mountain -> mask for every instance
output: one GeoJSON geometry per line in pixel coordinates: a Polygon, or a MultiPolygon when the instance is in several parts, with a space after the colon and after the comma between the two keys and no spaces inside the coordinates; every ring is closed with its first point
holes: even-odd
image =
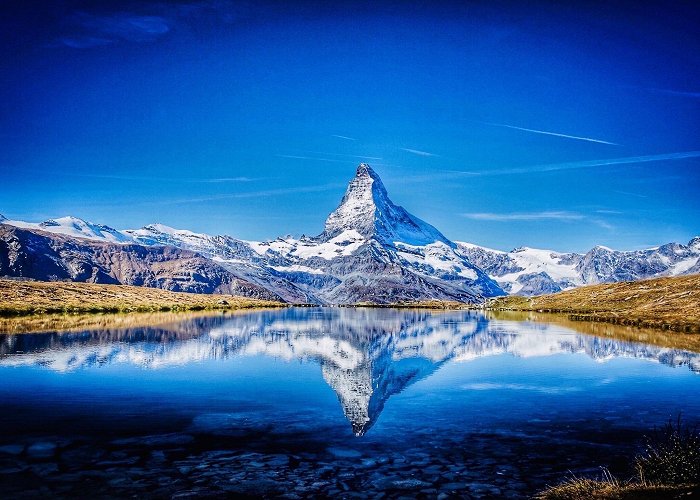
{"type": "Polygon", "coordinates": [[[424,246],[439,242],[454,247],[452,243],[434,227],[410,214],[402,207],[395,205],[388,197],[387,191],[378,175],[368,164],[363,163],[358,166],[355,177],[351,180],[339,206],[327,217],[323,232],[318,238],[325,243],[347,233],[351,237],[359,236],[366,239],[373,239],[385,245],[390,245],[396,241],[416,246],[424,246]]]}
{"type": "Polygon", "coordinates": [[[362,302],[387,303],[410,300],[438,299],[477,302],[483,298],[504,294],[499,286],[480,269],[458,252],[457,246],[432,226],[410,214],[404,209],[392,203],[378,175],[366,164],[360,164],[339,206],[328,216],[322,233],[316,237],[296,240],[292,238],[278,239],[272,242],[251,243],[251,247],[278,273],[324,303],[355,303],[362,302]]]}
{"type": "Polygon", "coordinates": [[[581,285],[671,275],[700,273],[700,236],[687,244],[670,243],[654,249],[624,252],[598,246],[584,254],[525,248],[504,252],[464,242],[452,242],[437,229],[392,202],[379,176],[369,165],[360,163],[338,207],[327,217],[321,235],[296,239],[289,236],[263,242],[247,241],[224,235],[208,235],[152,223],[139,229],[121,230],[69,216],[37,223],[0,219],[0,276],[29,277],[42,280],[63,279],[93,282],[136,284],[174,290],[231,293],[238,287],[247,296],[282,299],[288,302],[325,304],[384,303],[436,299],[475,303],[489,297],[507,294],[533,295],[556,292],[581,285]]]}
{"type": "Polygon", "coordinates": [[[584,285],[637,280],[656,277],[685,275],[700,273],[700,237],[695,237],[687,245],[672,243],[649,249],[630,251],[619,251],[600,246],[596,246],[584,254],[576,253],[564,253],[528,248],[520,248],[507,252],[487,248],[468,243],[457,242],[459,249],[471,262],[480,267],[509,294],[528,295],[536,295],[556,292],[584,285]]]}
{"type": "Polygon", "coordinates": [[[120,244],[86,238],[77,238],[35,230],[25,229],[2,223],[0,227],[0,275],[49,281],[65,280],[94,283],[121,284],[154,287],[174,291],[201,293],[221,293],[273,300],[281,299],[277,294],[243,279],[228,271],[213,261],[197,253],[169,246],[157,246],[149,247],[133,244],[120,244]]]}
{"type": "Polygon", "coordinates": [[[113,242],[127,242],[131,239],[122,232],[108,226],[90,223],[75,217],[63,217],[55,219],[50,219],[40,223],[29,223],[21,221],[11,221],[0,215],[0,222],[22,228],[38,230],[79,238],[84,238],[94,240],[113,242]]]}
{"type": "MultiPolygon", "coordinates": [[[[504,293],[495,282],[458,252],[458,247],[435,228],[391,202],[379,176],[366,164],[360,164],[338,208],[328,216],[322,234],[312,238],[280,238],[267,242],[249,242],[226,236],[212,236],[152,223],[138,230],[118,230],[68,217],[36,224],[17,221],[1,221],[3,226],[23,229],[43,242],[44,253],[26,250],[22,263],[0,268],[0,275],[32,277],[38,279],[72,279],[82,281],[141,284],[172,289],[178,285],[189,291],[210,291],[231,293],[226,286],[229,280],[266,289],[273,295],[289,302],[301,302],[342,304],[363,302],[386,303],[410,300],[440,299],[473,302],[504,293]],[[138,260],[135,254],[150,256],[159,248],[174,248],[182,252],[193,252],[208,265],[206,273],[182,267],[183,255],[192,260],[191,254],[170,253],[172,272],[181,272],[188,277],[176,282],[171,279],[127,279],[116,273],[115,267],[94,256],[111,252],[132,263],[138,260]],[[60,245],[68,241],[58,237],[73,237],[72,245],[82,247],[77,261],[76,252],[60,252],[60,245]],[[97,244],[121,244],[99,252],[93,251],[97,244]],[[208,276],[214,276],[211,286],[202,285],[208,276]],[[74,268],[85,269],[80,272],[67,271],[74,268]],[[60,262],[58,271],[52,263],[60,262]],[[229,277],[224,280],[221,270],[229,277]]],[[[24,232],[20,240],[28,243],[30,237],[24,232]]],[[[142,275],[144,270],[131,270],[131,274],[142,275]]]]}

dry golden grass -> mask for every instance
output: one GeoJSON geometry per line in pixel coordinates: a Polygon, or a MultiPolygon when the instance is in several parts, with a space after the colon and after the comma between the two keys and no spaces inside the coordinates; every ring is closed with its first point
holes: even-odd
{"type": "Polygon", "coordinates": [[[487,308],[493,310],[511,310],[566,313],[571,319],[581,321],[599,321],[653,328],[659,328],[684,332],[700,332],[700,275],[659,278],[632,282],[625,282],[587,286],[554,294],[528,298],[519,296],[499,297],[488,302],[487,308]]]}
{"type": "Polygon", "coordinates": [[[216,295],[173,292],[152,288],[121,285],[110,285],[68,282],[53,282],[23,281],[0,279],[0,316],[58,313],[139,312],[233,309],[283,306],[283,304],[275,302],[228,295],[216,295]]]}
{"type": "Polygon", "coordinates": [[[152,312],[98,313],[72,313],[50,314],[37,314],[6,317],[0,316],[0,334],[41,333],[63,331],[105,330],[120,330],[144,327],[154,327],[171,328],[175,330],[183,321],[216,315],[229,316],[249,313],[251,309],[233,309],[231,310],[172,311],[152,312]]]}
{"type": "Polygon", "coordinates": [[[663,500],[681,498],[695,498],[700,492],[700,487],[693,485],[672,486],[668,485],[648,485],[637,483],[624,483],[612,478],[601,480],[597,480],[582,478],[574,478],[558,485],[550,487],[535,496],[537,500],[656,500],[663,500]]]}

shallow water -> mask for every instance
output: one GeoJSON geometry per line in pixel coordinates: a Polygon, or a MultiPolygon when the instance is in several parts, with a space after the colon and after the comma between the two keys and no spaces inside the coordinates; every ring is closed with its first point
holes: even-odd
{"type": "Polygon", "coordinates": [[[483,498],[522,498],[563,479],[569,473],[594,476],[602,465],[623,476],[645,433],[682,413],[689,424],[700,420],[700,354],[658,345],[586,335],[557,324],[493,319],[476,312],[335,308],[302,308],[188,317],[155,326],[122,327],[62,333],[0,335],[0,487],[6,496],[122,496],[159,497],[257,495],[296,497],[319,496],[453,496],[483,498]]]}

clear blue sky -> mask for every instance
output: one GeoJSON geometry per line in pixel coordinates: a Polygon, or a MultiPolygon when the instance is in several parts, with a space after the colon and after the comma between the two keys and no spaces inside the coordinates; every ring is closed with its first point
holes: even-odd
{"type": "Polygon", "coordinates": [[[135,228],[151,222],[249,239],[268,239],[284,234],[319,234],[327,214],[336,207],[357,164],[364,159],[381,175],[393,200],[442,230],[448,237],[507,250],[520,245],[580,251],[597,244],[628,250],[671,241],[686,242],[700,231],[700,14],[688,3],[568,6],[551,3],[420,3],[232,2],[214,0],[182,2],[45,2],[4,2],[0,8],[0,212],[8,217],[36,221],[69,214],[120,228],[135,228]]]}

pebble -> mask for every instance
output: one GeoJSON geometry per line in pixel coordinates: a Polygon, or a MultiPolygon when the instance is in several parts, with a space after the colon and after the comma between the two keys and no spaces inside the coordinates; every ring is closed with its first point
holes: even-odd
{"type": "Polygon", "coordinates": [[[14,445],[10,445],[0,446],[0,453],[10,455],[19,455],[24,451],[25,447],[25,446],[20,444],[16,444],[14,445]]]}
{"type": "Polygon", "coordinates": [[[455,482],[452,482],[444,484],[440,487],[442,490],[453,491],[454,491],[466,489],[468,485],[465,483],[455,482]]]}
{"type": "Polygon", "coordinates": [[[429,486],[430,484],[420,480],[416,479],[404,479],[400,480],[396,480],[392,482],[393,486],[400,489],[414,489],[429,486]]]}
{"type": "MultiPolygon", "coordinates": [[[[518,457],[500,457],[499,450],[489,449],[481,441],[466,451],[459,446],[440,448],[421,448],[396,446],[386,447],[381,441],[366,437],[361,441],[330,441],[327,448],[291,438],[281,447],[276,437],[260,436],[252,440],[241,441],[236,438],[176,433],[108,441],[99,447],[78,439],[67,443],[48,436],[29,444],[8,444],[0,448],[0,475],[33,473],[43,479],[35,484],[4,480],[17,488],[2,495],[9,498],[24,496],[134,496],[168,498],[263,496],[293,499],[315,497],[360,498],[455,498],[525,498],[542,488],[546,482],[563,476],[567,471],[548,467],[549,475],[542,474],[543,467],[538,466],[536,476],[528,462],[533,456],[515,446],[518,457]],[[39,488],[50,485],[48,493],[42,494],[39,488]]],[[[583,463],[579,456],[573,463],[583,463]]]]}
{"type": "Polygon", "coordinates": [[[341,458],[357,458],[362,456],[362,454],[356,450],[341,448],[333,447],[329,447],[331,448],[327,448],[327,451],[336,457],[341,458]]]}
{"type": "Polygon", "coordinates": [[[51,457],[55,454],[57,446],[54,442],[38,442],[31,445],[27,448],[27,453],[30,457],[39,458],[46,458],[51,457]]]}
{"type": "Polygon", "coordinates": [[[41,477],[58,472],[59,469],[57,463],[37,463],[39,464],[34,464],[30,466],[31,471],[36,475],[41,477]]]}

